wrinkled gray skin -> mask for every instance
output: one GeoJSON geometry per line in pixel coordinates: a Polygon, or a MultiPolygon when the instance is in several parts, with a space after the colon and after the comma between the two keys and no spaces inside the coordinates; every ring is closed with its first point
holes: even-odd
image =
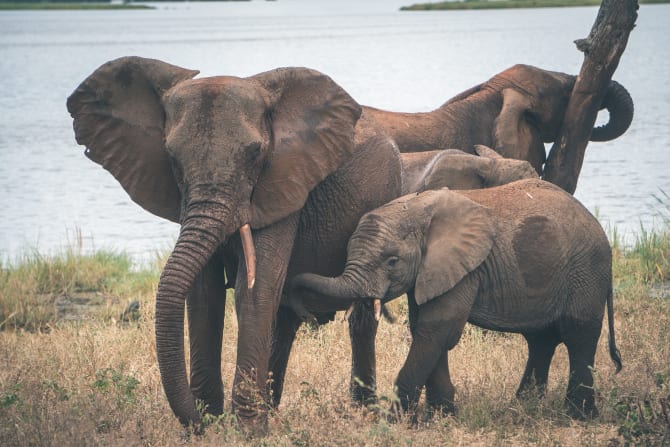
{"type": "MultiPolygon", "coordinates": [[[[524,179],[538,178],[537,174],[528,162],[521,160],[507,159],[501,156],[490,148],[482,145],[475,145],[476,155],[453,149],[401,154],[403,182],[403,194],[415,193],[431,190],[446,188],[457,190],[487,188],[502,185],[524,179]]],[[[304,320],[313,321],[316,317],[308,312],[303,303],[302,297],[294,293],[290,298],[290,306],[299,317],[304,320]]],[[[371,395],[360,396],[365,391],[355,389],[352,384],[352,397],[356,400],[370,400],[375,398],[371,395]]],[[[371,311],[368,307],[356,309],[360,312],[371,311]]],[[[371,384],[366,382],[368,391],[371,384]]],[[[353,371],[354,376],[361,371],[353,371]]],[[[363,306],[361,302],[356,306],[363,306]]],[[[360,337],[355,340],[360,342],[360,337]]]]}
{"type": "Polygon", "coordinates": [[[401,154],[403,169],[403,194],[418,192],[446,187],[457,190],[470,189],[479,189],[503,185],[515,181],[528,178],[538,178],[537,174],[528,161],[504,158],[490,148],[482,145],[475,145],[474,149],[477,155],[473,155],[459,150],[453,149],[401,154]]]}
{"type": "Polygon", "coordinates": [[[610,355],[619,371],[621,362],[614,338],[612,299],[611,251],[606,235],[597,221],[577,200],[554,185],[531,178],[495,188],[471,191],[442,190],[406,195],[363,216],[349,243],[347,263],[343,275],[333,278],[312,274],[298,275],[292,282],[293,289],[349,301],[352,296],[361,298],[380,297],[386,301],[407,293],[410,306],[410,326],[413,338],[408,357],[396,380],[397,392],[403,411],[413,410],[425,385],[428,405],[449,411],[453,409],[454,388],[449,376],[448,351],[457,344],[466,322],[492,330],[522,333],[529,346],[528,360],[518,391],[520,396],[535,385],[542,393],[546,385],[550,363],[558,343],[566,344],[570,361],[570,373],[566,401],[569,412],[575,417],[590,417],[597,414],[591,371],[606,305],[608,310],[610,355]]]}
{"type": "MultiPolygon", "coordinates": [[[[538,174],[542,174],[546,156],[545,143],[553,142],[559,132],[576,78],[575,76],[520,64],[511,67],[495,75],[488,80],[457,95],[433,111],[422,113],[400,113],[365,107],[356,128],[381,130],[394,141],[401,153],[429,151],[436,149],[456,148],[474,154],[476,145],[487,145],[506,158],[529,161],[538,174]]],[[[357,385],[358,381],[352,380],[352,395],[355,400],[374,400],[374,358],[374,330],[376,323],[370,312],[364,312],[365,307],[359,305],[349,319],[353,353],[353,375],[359,377],[364,386],[357,385]]],[[[601,108],[609,111],[609,121],[602,126],[593,128],[590,141],[607,141],[617,138],[627,130],[633,118],[634,106],[631,96],[621,84],[612,80],[603,97],[601,108]]],[[[578,170],[568,174],[578,178],[578,170]]]]}
{"type": "MultiPolygon", "coordinates": [[[[172,409],[182,424],[200,427],[201,415],[196,408],[196,400],[201,400],[210,414],[223,413],[223,386],[220,373],[225,291],[224,268],[235,285],[235,301],[238,324],[237,366],[232,391],[232,408],[245,429],[258,435],[267,432],[268,372],[273,371],[272,391],[278,403],[290,347],[300,322],[295,314],[280,304],[284,281],[298,273],[309,271],[331,276],[341,273],[346,257],[346,243],[363,213],[401,195],[400,159],[396,148],[386,137],[371,130],[355,130],[361,107],[329,77],[315,71],[301,68],[277,69],[246,78],[223,76],[193,79],[199,73],[156,60],[137,57],[124,57],[104,64],[83,81],[66,102],[73,119],[77,142],[87,147],[86,155],[112,173],[135,202],[154,214],[181,224],[179,237],[161,275],[156,298],[156,348],[163,386],[172,409]],[[238,230],[246,224],[251,226],[256,254],[255,285],[246,271],[254,265],[251,252],[241,250],[238,230]],[[190,382],[187,377],[183,341],[184,302],[187,306],[190,348],[190,382]]],[[[345,308],[340,301],[318,301],[313,312],[334,312],[345,308]]]]}
{"type": "MultiPolygon", "coordinates": [[[[420,192],[426,190],[447,187],[451,189],[478,189],[501,185],[522,179],[539,177],[528,161],[504,158],[490,148],[480,145],[475,145],[475,155],[452,149],[413,153],[402,153],[401,158],[403,169],[403,193],[420,192]]],[[[350,337],[352,346],[352,366],[350,386],[350,394],[353,401],[361,403],[376,403],[375,391],[376,387],[375,338],[378,324],[372,312],[370,304],[358,302],[355,306],[349,320],[350,337]]],[[[315,321],[323,323],[333,317],[329,315],[314,315],[305,306],[304,300],[309,298],[296,293],[290,295],[289,304],[294,313],[303,321],[315,321]]],[[[392,319],[386,311],[387,318],[392,319]]]]}
{"type": "MultiPolygon", "coordinates": [[[[554,141],[562,123],[576,77],[571,75],[550,71],[527,65],[515,65],[494,76],[487,81],[459,94],[434,111],[423,113],[399,113],[364,107],[359,125],[380,128],[392,137],[401,152],[414,152],[438,149],[455,148],[474,153],[474,145],[481,144],[492,148],[506,158],[526,160],[541,174],[546,155],[544,144],[554,141]]],[[[608,109],[610,118],[607,124],[593,129],[590,141],[608,141],[616,138],[626,131],[633,119],[633,102],[626,89],[615,81],[611,81],[600,107],[608,109]]]]}

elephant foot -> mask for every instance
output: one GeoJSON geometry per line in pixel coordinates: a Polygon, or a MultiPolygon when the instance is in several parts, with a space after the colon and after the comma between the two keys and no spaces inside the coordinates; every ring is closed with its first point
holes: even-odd
{"type": "Polygon", "coordinates": [[[406,424],[411,427],[418,427],[419,423],[419,415],[417,411],[402,411],[399,405],[393,404],[389,409],[385,415],[385,420],[390,424],[396,424],[402,422],[406,424]]]}
{"type": "Polygon", "coordinates": [[[376,393],[375,386],[365,384],[354,378],[351,383],[350,388],[350,396],[353,404],[363,407],[364,406],[376,406],[378,403],[378,399],[376,393]]]}
{"type": "Polygon", "coordinates": [[[385,419],[388,423],[395,424],[399,422],[402,419],[403,413],[399,403],[394,401],[391,405],[385,415],[384,414],[385,419]]]}
{"type": "Polygon", "coordinates": [[[565,406],[568,413],[573,419],[582,420],[591,419],[597,417],[599,414],[595,404],[595,393],[592,387],[582,384],[569,386],[565,401],[565,406]]]}
{"type": "Polygon", "coordinates": [[[268,417],[268,413],[270,409],[270,403],[259,391],[254,382],[248,380],[244,380],[234,388],[232,403],[232,410],[237,418],[240,429],[243,434],[249,438],[263,437],[269,435],[268,417]]]}
{"type": "Polygon", "coordinates": [[[541,385],[527,384],[529,385],[520,386],[515,395],[519,401],[536,401],[544,398],[546,391],[546,385],[541,385]]]}
{"type": "Polygon", "coordinates": [[[242,417],[238,414],[238,423],[240,430],[245,436],[248,439],[261,438],[269,435],[269,426],[267,413],[262,414],[254,417],[242,417]]]}
{"type": "Polygon", "coordinates": [[[566,411],[570,417],[576,420],[587,420],[596,418],[599,416],[599,412],[592,399],[580,399],[566,398],[565,403],[566,411]]]}
{"type": "MultiPolygon", "coordinates": [[[[214,416],[219,416],[223,414],[224,406],[224,399],[223,386],[221,382],[212,386],[208,386],[192,387],[192,392],[196,401],[196,407],[201,415],[208,414],[214,416]]],[[[192,379],[192,383],[196,383],[196,380],[192,379]]]]}
{"type": "Polygon", "coordinates": [[[426,405],[426,409],[422,418],[422,422],[427,422],[431,420],[435,415],[439,415],[442,417],[452,416],[456,414],[456,410],[455,405],[451,402],[446,402],[442,404],[430,404],[426,405]]]}
{"type": "Polygon", "coordinates": [[[385,420],[389,423],[394,424],[401,422],[406,422],[409,426],[415,427],[419,424],[418,402],[411,403],[398,400],[393,402],[384,416],[385,420]]]}

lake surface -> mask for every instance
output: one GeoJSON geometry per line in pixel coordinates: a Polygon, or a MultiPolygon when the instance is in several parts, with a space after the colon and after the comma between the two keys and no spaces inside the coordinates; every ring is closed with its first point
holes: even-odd
{"type": "MultiPolygon", "coordinates": [[[[83,155],[84,148],[76,144],[65,100],[80,82],[105,61],[128,55],[151,57],[201,71],[201,76],[226,75],[247,76],[281,66],[307,66],[329,74],[361,104],[405,112],[433,110],[452,96],[519,62],[577,75],[583,59],[572,41],[587,36],[596,18],[596,7],[442,12],[399,12],[398,7],[413,2],[392,0],[352,1],[281,0],[273,2],[182,3],[156,4],[156,10],[96,11],[22,11],[0,12],[0,250],[0,259],[13,259],[29,248],[46,254],[76,243],[80,234],[85,250],[108,248],[125,250],[141,261],[173,246],[179,227],[150,214],[131,201],[113,177],[83,155]]],[[[660,223],[659,209],[670,215],[670,199],[660,206],[654,197],[670,192],[670,165],[666,156],[670,151],[670,91],[668,84],[670,69],[670,5],[642,5],[626,50],[614,77],[630,91],[637,111],[628,133],[613,142],[589,144],[576,196],[603,221],[629,237],[641,227],[660,223]]]]}

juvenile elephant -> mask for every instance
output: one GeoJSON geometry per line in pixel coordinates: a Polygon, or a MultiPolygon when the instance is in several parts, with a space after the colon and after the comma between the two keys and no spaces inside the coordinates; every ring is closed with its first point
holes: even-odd
{"type": "MultiPolygon", "coordinates": [[[[180,235],[161,275],[156,298],[156,347],[162,383],[172,410],[183,424],[199,425],[202,419],[195,402],[200,399],[209,413],[220,414],[223,410],[223,387],[220,370],[225,294],[224,267],[235,280],[235,302],[239,331],[232,406],[244,428],[259,434],[267,431],[268,369],[279,371],[272,385],[280,395],[283,373],[297,325],[295,317],[279,311],[284,280],[306,270],[332,276],[342,271],[346,257],[346,243],[363,213],[401,195],[401,167],[398,151],[388,137],[371,129],[355,131],[361,108],[344,90],[325,74],[302,68],[277,69],[246,78],[223,76],[192,79],[199,73],[152,59],[125,57],[103,64],[81,83],[67,100],[78,144],[86,145],[86,155],[112,173],[135,202],[154,214],[181,224],[180,235]],[[185,370],[183,323],[185,301],[188,314],[190,350],[190,384],[185,370]]],[[[335,312],[342,304],[321,302],[317,311],[335,312]]]]}
{"type": "MultiPolygon", "coordinates": [[[[445,187],[453,189],[478,189],[500,185],[527,178],[538,178],[537,173],[527,161],[504,158],[490,148],[477,144],[474,149],[478,155],[474,155],[455,149],[400,154],[403,168],[403,194],[445,187]]],[[[354,402],[365,403],[376,402],[375,390],[376,386],[375,339],[380,313],[385,308],[375,305],[376,316],[368,303],[356,302],[347,310],[352,347],[352,366],[350,388],[350,393],[354,402]]],[[[310,304],[310,311],[305,307],[304,296],[294,292],[288,299],[290,309],[302,320],[323,322],[334,317],[330,315],[313,315],[312,308],[319,309],[318,302],[310,304]]],[[[281,389],[276,389],[274,405],[278,405],[278,399],[281,395],[281,389]]],[[[282,371],[275,369],[274,374],[282,380],[282,371]]]]}
{"type": "Polygon", "coordinates": [[[621,368],[621,359],[615,344],[613,320],[611,250],[606,235],[597,221],[577,200],[556,186],[537,179],[529,179],[490,189],[457,192],[444,189],[403,196],[363,216],[349,243],[347,263],[343,274],[334,278],[307,273],[293,278],[292,289],[349,302],[350,297],[392,299],[407,292],[413,338],[407,359],[396,380],[397,393],[403,410],[413,409],[425,384],[428,405],[452,409],[454,393],[448,370],[448,351],[456,345],[467,322],[489,329],[523,334],[529,346],[528,360],[518,391],[522,393],[535,384],[542,393],[546,385],[550,363],[558,343],[566,344],[570,361],[570,374],[566,400],[568,411],[575,417],[593,416],[597,414],[591,371],[606,305],[609,324],[609,352],[618,372],[621,368]]]}
{"type": "MultiPolygon", "coordinates": [[[[413,152],[431,150],[438,148],[457,148],[473,153],[473,145],[480,144],[489,146],[506,158],[528,160],[540,175],[546,156],[544,143],[554,141],[560,128],[576,78],[571,75],[550,71],[527,65],[514,65],[485,82],[465,91],[449,100],[436,110],[425,113],[400,113],[381,110],[371,107],[364,107],[359,125],[384,129],[393,139],[401,152],[413,152]]],[[[634,109],[632,100],[625,88],[615,81],[611,81],[600,108],[608,109],[610,117],[608,124],[593,129],[590,141],[606,141],[614,139],[623,134],[631,123],[634,109]]]]}
{"type": "Polygon", "coordinates": [[[503,185],[517,180],[539,177],[528,161],[504,158],[492,149],[482,145],[475,145],[474,150],[477,155],[473,155],[460,150],[452,149],[411,153],[402,153],[401,158],[403,169],[403,193],[419,192],[431,189],[439,189],[445,187],[458,190],[467,189],[479,189],[503,185]]]}
{"type": "MultiPolygon", "coordinates": [[[[490,148],[482,145],[475,145],[476,156],[456,149],[452,149],[400,154],[402,164],[403,194],[416,193],[428,190],[447,188],[456,190],[479,189],[498,186],[524,179],[539,177],[528,161],[504,158],[490,148]]],[[[289,298],[290,307],[303,320],[315,321],[315,317],[305,307],[301,297],[295,294],[289,298]]],[[[372,310],[360,302],[353,302],[349,312],[357,311],[356,318],[361,318],[360,313],[372,310]]],[[[373,396],[357,396],[356,394],[364,391],[352,389],[355,400],[369,400],[373,396]]],[[[354,382],[374,381],[368,376],[356,378],[354,382]]],[[[354,376],[362,371],[351,371],[354,376]]],[[[377,307],[378,313],[384,308],[377,307]]],[[[373,388],[364,382],[368,389],[373,388]]],[[[360,331],[368,336],[371,334],[360,331]]],[[[371,320],[368,315],[366,321],[371,320]]],[[[379,319],[380,313],[375,318],[379,319]]]]}

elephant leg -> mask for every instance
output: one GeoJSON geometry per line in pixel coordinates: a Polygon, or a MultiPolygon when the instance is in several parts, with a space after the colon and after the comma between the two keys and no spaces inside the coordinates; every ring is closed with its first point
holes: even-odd
{"type": "Polygon", "coordinates": [[[408,316],[410,332],[413,337],[415,332],[418,319],[419,308],[415,298],[414,289],[412,289],[407,292],[408,306],[408,316]]]}
{"type": "Polygon", "coordinates": [[[280,306],[278,310],[272,338],[270,360],[270,370],[272,375],[270,385],[270,400],[273,408],[277,408],[280,402],[283,390],[284,379],[290,353],[296,334],[302,322],[291,308],[284,306],[280,306]]]}
{"type": "Polygon", "coordinates": [[[258,435],[267,434],[268,385],[268,373],[272,332],[286,275],[296,233],[298,214],[296,213],[289,217],[266,228],[254,232],[254,239],[257,255],[255,287],[248,289],[246,282],[246,268],[241,252],[236,285],[236,307],[238,323],[237,365],[232,392],[232,406],[240,421],[244,430],[258,435]]]}
{"type": "Polygon", "coordinates": [[[221,355],[226,293],[223,265],[219,257],[215,254],[196,278],[187,298],[190,351],[190,385],[193,395],[204,404],[205,412],[216,415],[223,414],[223,385],[221,375],[221,355]]]}
{"type": "Polygon", "coordinates": [[[573,418],[578,419],[597,417],[598,413],[595,403],[595,392],[593,388],[593,377],[592,373],[597,345],[601,330],[602,322],[594,323],[577,322],[573,320],[568,324],[561,326],[561,334],[568,351],[570,367],[570,375],[566,398],[566,404],[568,412],[573,418]]]}
{"type": "MultiPolygon", "coordinates": [[[[444,372],[438,370],[442,366],[448,367],[447,357],[442,355],[454,347],[460,339],[475,298],[477,290],[476,279],[470,274],[448,292],[427,302],[418,308],[418,312],[412,343],[406,361],[399,373],[396,382],[396,392],[403,411],[415,410],[423,386],[427,384],[429,377],[434,376],[436,380],[441,378],[444,372]]],[[[439,390],[448,395],[449,392],[447,388],[439,390]]]]}
{"type": "Polygon", "coordinates": [[[537,390],[539,396],[543,396],[546,390],[550,365],[552,359],[556,348],[560,341],[558,335],[553,328],[544,332],[523,333],[528,345],[528,360],[518,389],[516,393],[517,398],[522,398],[523,395],[534,389],[537,390]]]}
{"type": "Polygon", "coordinates": [[[451,381],[450,376],[448,362],[448,351],[444,351],[441,356],[431,374],[426,381],[426,399],[428,407],[428,418],[436,409],[443,415],[453,414],[455,410],[454,403],[455,389],[451,381]]]}
{"type": "Polygon", "coordinates": [[[352,365],[350,387],[350,397],[356,403],[364,405],[376,403],[376,370],[375,341],[378,323],[374,316],[374,312],[369,303],[357,302],[349,318],[349,329],[352,351],[352,365]]]}
{"type": "MultiPolygon", "coordinates": [[[[433,376],[437,379],[443,372],[438,370],[441,365],[442,356],[446,351],[445,346],[450,344],[449,339],[459,338],[465,323],[464,319],[462,323],[453,321],[443,322],[444,326],[451,326],[446,332],[430,325],[424,329],[420,324],[412,341],[408,356],[398,375],[395,385],[397,397],[401,410],[415,415],[418,402],[422,389],[427,383],[429,378],[433,376]]],[[[447,390],[439,389],[447,394],[447,390]]],[[[432,398],[438,399],[434,393],[432,398]]],[[[432,390],[437,391],[438,387],[432,390]]]]}

